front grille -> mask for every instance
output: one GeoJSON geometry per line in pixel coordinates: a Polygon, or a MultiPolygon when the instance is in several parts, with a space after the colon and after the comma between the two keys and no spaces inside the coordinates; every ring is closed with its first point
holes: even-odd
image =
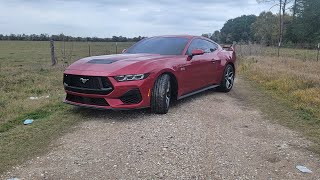
{"type": "Polygon", "coordinates": [[[109,106],[109,105],[105,99],[103,98],[92,98],[79,96],[68,94],[67,95],[66,100],[73,102],[84,104],[92,105],[103,106],[109,106]]]}
{"type": "Polygon", "coordinates": [[[139,90],[140,89],[134,89],[132,90],[131,90],[126,93],[122,96],[121,95],[120,99],[124,104],[136,104],[140,103],[142,99],[141,94],[139,90]]]}
{"type": "Polygon", "coordinates": [[[91,94],[100,94],[105,95],[110,93],[113,89],[113,87],[111,83],[108,79],[107,77],[89,76],[74,75],[68,74],[64,74],[64,85],[66,90],[80,93],[91,94]]]}

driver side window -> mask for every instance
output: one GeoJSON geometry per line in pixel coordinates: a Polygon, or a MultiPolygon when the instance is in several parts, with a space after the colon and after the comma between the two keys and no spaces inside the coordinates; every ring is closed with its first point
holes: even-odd
{"type": "Polygon", "coordinates": [[[217,46],[213,43],[206,40],[200,39],[194,39],[191,43],[187,51],[187,55],[191,55],[193,50],[198,49],[200,49],[204,51],[205,53],[209,53],[214,52],[217,48],[217,46]]]}

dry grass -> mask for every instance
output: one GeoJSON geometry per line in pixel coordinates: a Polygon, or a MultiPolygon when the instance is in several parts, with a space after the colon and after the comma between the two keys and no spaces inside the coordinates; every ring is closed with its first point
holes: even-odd
{"type": "Polygon", "coordinates": [[[239,60],[239,73],[256,84],[269,94],[272,97],[280,102],[284,102],[289,107],[296,112],[299,117],[298,119],[288,119],[284,118],[280,119],[280,122],[294,129],[299,130],[307,136],[311,140],[316,143],[317,148],[320,148],[320,62],[312,61],[305,61],[302,59],[296,59],[289,57],[284,57],[280,58],[269,56],[246,56],[239,60]]]}

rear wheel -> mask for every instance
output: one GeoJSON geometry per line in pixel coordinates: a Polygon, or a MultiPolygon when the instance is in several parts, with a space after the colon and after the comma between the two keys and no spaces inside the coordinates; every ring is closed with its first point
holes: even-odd
{"type": "Polygon", "coordinates": [[[165,114],[168,112],[170,104],[171,98],[171,91],[170,76],[167,74],[163,74],[157,79],[152,92],[151,101],[151,111],[157,114],[165,114]]]}
{"type": "Polygon", "coordinates": [[[232,88],[233,87],[235,74],[234,69],[232,65],[228,64],[225,69],[224,72],[223,77],[221,83],[219,87],[219,90],[223,92],[229,92],[232,88]]]}

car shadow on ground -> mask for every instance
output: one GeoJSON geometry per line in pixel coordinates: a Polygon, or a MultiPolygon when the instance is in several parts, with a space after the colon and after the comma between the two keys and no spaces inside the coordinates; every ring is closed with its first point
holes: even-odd
{"type": "MultiPolygon", "coordinates": [[[[141,119],[143,117],[145,118],[149,116],[149,117],[160,116],[165,116],[165,113],[164,115],[154,114],[151,112],[150,108],[139,109],[129,110],[113,110],[93,109],[80,107],[76,107],[72,109],[72,113],[78,114],[86,120],[100,120],[109,121],[109,120],[122,122],[127,121],[132,121],[141,119]]],[[[171,110],[175,108],[180,108],[198,99],[205,98],[210,95],[220,93],[222,93],[215,89],[211,89],[198,94],[193,95],[177,101],[173,101],[170,106],[171,110]]],[[[169,112],[170,114],[170,109],[169,112]]]]}

